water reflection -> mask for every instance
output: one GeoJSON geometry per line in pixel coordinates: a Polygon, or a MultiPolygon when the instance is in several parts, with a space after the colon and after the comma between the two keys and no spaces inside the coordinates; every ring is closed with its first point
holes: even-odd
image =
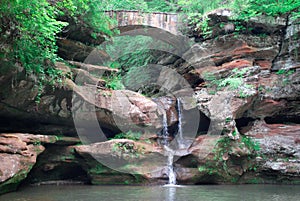
{"type": "Polygon", "coordinates": [[[167,187],[165,193],[167,194],[165,195],[166,201],[175,201],[176,195],[176,187],[167,187]]]}
{"type": "Polygon", "coordinates": [[[300,186],[274,185],[220,185],[198,186],[172,186],[167,186],[51,186],[27,187],[16,192],[0,196],[0,201],[71,201],[98,201],[102,200],[109,201],[161,201],[198,201],[196,200],[212,201],[276,201],[299,200],[300,194],[300,186]]]}

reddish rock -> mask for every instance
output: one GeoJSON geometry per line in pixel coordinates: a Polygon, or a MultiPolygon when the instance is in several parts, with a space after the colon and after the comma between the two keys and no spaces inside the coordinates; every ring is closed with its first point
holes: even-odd
{"type": "Polygon", "coordinates": [[[270,70],[272,66],[272,61],[264,60],[256,60],[255,62],[254,60],[254,65],[257,65],[261,67],[261,70],[270,70]]]}
{"type": "MultiPolygon", "coordinates": [[[[161,178],[167,179],[166,174],[166,168],[165,164],[167,160],[162,147],[158,147],[151,144],[140,141],[140,142],[130,140],[126,139],[120,139],[116,140],[110,140],[105,142],[90,144],[92,145],[83,145],[74,147],[77,153],[81,155],[86,161],[88,165],[87,170],[92,180],[92,183],[104,183],[100,180],[106,173],[117,176],[121,174],[139,174],[144,178],[149,180],[153,180],[161,178]],[[107,167],[102,169],[102,171],[89,171],[94,169],[101,164],[103,164],[107,167]]],[[[107,183],[114,183],[113,177],[106,179],[107,183]]]]}
{"type": "Polygon", "coordinates": [[[260,159],[260,165],[259,169],[258,174],[265,182],[281,182],[283,181],[288,182],[299,181],[300,177],[299,172],[300,146],[298,142],[300,135],[300,125],[296,124],[286,125],[288,124],[266,124],[265,122],[259,121],[254,124],[251,130],[246,133],[246,135],[251,136],[254,140],[259,142],[260,149],[259,153],[265,157],[260,159]],[[267,175],[263,174],[268,171],[267,175]]]}
{"type": "Polygon", "coordinates": [[[167,116],[167,120],[168,126],[171,126],[178,122],[177,106],[176,98],[174,97],[162,97],[154,99],[154,102],[156,102],[158,106],[161,110],[163,112],[165,111],[167,116]]]}
{"type": "Polygon", "coordinates": [[[239,68],[253,66],[253,61],[251,61],[243,59],[238,59],[234,60],[230,62],[222,64],[222,68],[226,68],[230,69],[239,68]]]}
{"type": "Polygon", "coordinates": [[[252,115],[251,116],[258,118],[263,119],[268,116],[272,116],[284,109],[285,109],[288,103],[286,100],[278,100],[278,101],[270,99],[264,99],[260,101],[259,101],[255,104],[255,108],[252,109],[254,110],[251,110],[252,115]]]}
{"type": "Polygon", "coordinates": [[[45,148],[39,143],[47,142],[51,137],[33,136],[35,135],[16,133],[18,134],[0,134],[0,194],[15,190],[23,179],[24,180],[36,162],[37,156],[44,151],[45,148]]]}

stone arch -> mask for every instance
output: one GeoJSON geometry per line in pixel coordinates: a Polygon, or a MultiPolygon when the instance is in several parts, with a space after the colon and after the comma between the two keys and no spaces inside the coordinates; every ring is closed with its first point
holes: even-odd
{"type": "Polygon", "coordinates": [[[122,26],[114,27],[120,31],[120,35],[118,36],[123,36],[127,35],[132,36],[140,35],[152,37],[154,39],[162,41],[172,46],[175,50],[176,54],[180,55],[184,52],[189,48],[188,42],[186,37],[181,35],[175,35],[166,30],[155,27],[148,26],[142,25],[129,25],[125,26],[122,26]]]}
{"type": "Polygon", "coordinates": [[[137,25],[141,25],[153,27],[161,29],[169,32],[175,35],[180,35],[180,32],[178,28],[179,26],[178,14],[174,13],[157,12],[147,13],[134,10],[112,10],[110,11],[106,11],[105,13],[112,18],[116,19],[118,23],[118,27],[137,25]]]}

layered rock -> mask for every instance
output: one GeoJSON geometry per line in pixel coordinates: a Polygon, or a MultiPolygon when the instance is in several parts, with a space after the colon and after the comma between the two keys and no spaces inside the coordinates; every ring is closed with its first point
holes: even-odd
{"type": "Polygon", "coordinates": [[[25,179],[35,163],[36,163],[37,156],[45,150],[45,147],[40,144],[43,143],[51,143],[56,140],[54,136],[34,135],[16,133],[18,134],[0,134],[0,194],[15,190],[16,190],[21,181],[25,179]]]}
{"type": "Polygon", "coordinates": [[[42,89],[39,104],[36,104],[35,99],[39,92],[34,83],[25,77],[19,76],[15,84],[11,85],[3,83],[1,90],[2,98],[0,105],[1,109],[0,114],[2,131],[6,131],[13,132],[17,130],[25,132],[51,134],[57,134],[76,135],[76,125],[74,125],[73,118],[78,121],[87,121],[94,120],[106,129],[110,130],[113,134],[122,130],[125,132],[129,130],[145,129],[155,133],[161,128],[161,117],[162,113],[158,110],[157,104],[150,99],[137,93],[131,91],[125,90],[114,91],[106,88],[106,82],[101,76],[110,75],[118,71],[101,66],[90,65],[77,62],[68,62],[76,67],[80,67],[71,69],[63,63],[57,63],[56,68],[60,70],[63,74],[68,76],[62,82],[61,86],[58,85],[55,90],[46,86],[42,89]],[[73,75],[73,79],[68,78],[69,76],[73,75]],[[93,116],[86,115],[90,114],[93,116]]]}

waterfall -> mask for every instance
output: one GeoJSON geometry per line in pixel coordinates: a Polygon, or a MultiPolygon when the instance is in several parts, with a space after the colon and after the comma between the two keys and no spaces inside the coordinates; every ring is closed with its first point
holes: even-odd
{"type": "Polygon", "coordinates": [[[174,170],[173,164],[174,154],[175,152],[167,145],[169,144],[168,139],[169,135],[168,128],[167,119],[167,115],[165,111],[163,114],[163,129],[162,133],[164,140],[165,140],[163,144],[164,144],[164,148],[166,152],[167,156],[167,164],[168,172],[167,172],[169,179],[168,184],[171,185],[175,185],[176,183],[176,176],[174,170]]]}
{"type": "Polygon", "coordinates": [[[183,137],[182,122],[182,114],[181,103],[179,98],[177,98],[177,103],[178,119],[178,138],[179,142],[182,141],[183,137]]]}
{"type": "Polygon", "coordinates": [[[169,137],[168,128],[167,118],[167,114],[165,111],[163,114],[163,137],[165,138],[169,137]]]}
{"type": "Polygon", "coordinates": [[[183,132],[182,121],[183,117],[182,110],[182,106],[180,98],[177,98],[177,104],[178,120],[178,130],[177,134],[176,139],[178,146],[179,149],[185,149],[186,147],[185,142],[184,144],[183,132]]]}
{"type": "Polygon", "coordinates": [[[169,178],[168,185],[176,185],[176,175],[174,171],[173,163],[174,155],[174,150],[173,150],[169,147],[166,145],[164,145],[164,148],[167,153],[168,159],[167,163],[168,171],[168,176],[169,178]]]}

